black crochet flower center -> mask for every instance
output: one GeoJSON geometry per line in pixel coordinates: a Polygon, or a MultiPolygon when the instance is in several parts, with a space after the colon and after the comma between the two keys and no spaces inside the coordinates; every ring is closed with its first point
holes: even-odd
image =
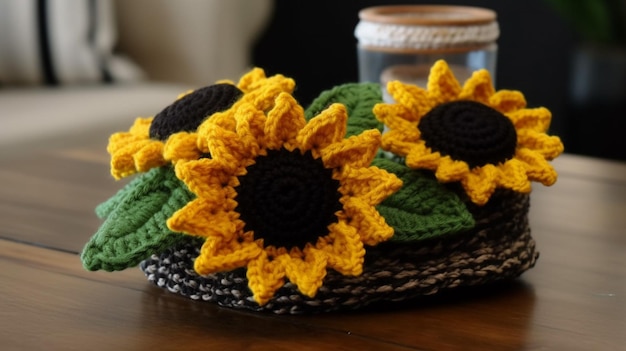
{"type": "Polygon", "coordinates": [[[427,113],[420,121],[418,127],[421,133],[421,137],[429,148],[444,155],[450,156],[452,159],[465,161],[472,168],[489,164],[498,164],[512,158],[515,154],[517,139],[516,129],[510,119],[494,109],[478,102],[470,101],[454,101],[437,106],[427,113]]]}
{"type": "Polygon", "coordinates": [[[255,163],[247,168],[247,174],[239,177],[240,185],[236,187],[238,205],[236,209],[245,224],[244,231],[254,231],[255,239],[263,238],[265,246],[304,248],[307,243],[315,244],[318,238],[328,234],[328,226],[337,221],[335,213],[343,208],[339,200],[342,195],[337,191],[340,185],[339,181],[332,178],[332,170],[325,168],[321,159],[315,159],[309,150],[303,154],[298,150],[290,151],[282,149],[268,151],[266,156],[258,156],[255,163]]]}
{"type": "Polygon", "coordinates": [[[202,122],[208,117],[214,113],[226,110],[232,106],[244,93],[232,84],[217,84],[198,89],[176,101],[168,106],[155,116],[151,124],[149,134],[150,138],[164,141],[172,134],[183,131],[195,131],[202,122]]]}

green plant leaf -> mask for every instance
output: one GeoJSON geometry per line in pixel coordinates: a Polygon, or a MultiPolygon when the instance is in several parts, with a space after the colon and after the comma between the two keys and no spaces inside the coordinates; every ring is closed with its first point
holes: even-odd
{"type": "Polygon", "coordinates": [[[382,96],[381,85],[374,83],[347,83],[323,92],[311,104],[305,111],[305,116],[308,121],[317,115],[326,108],[333,103],[341,103],[345,105],[349,116],[348,120],[346,137],[359,134],[366,130],[373,129],[377,129],[382,132],[383,128],[382,122],[378,121],[373,113],[373,107],[378,103],[382,102],[382,96]]]}
{"type": "Polygon", "coordinates": [[[105,203],[100,212],[106,219],[98,230],[85,246],[81,254],[81,259],[85,268],[89,270],[104,270],[108,271],[121,270],[135,266],[152,254],[160,252],[186,237],[185,235],[172,232],[166,227],[166,221],[172,214],[194,198],[194,196],[181,181],[177,179],[172,168],[167,166],[153,169],[146,173],[140,175],[105,203]]]}
{"type": "Polygon", "coordinates": [[[371,164],[396,175],[404,182],[402,188],[382,202],[377,208],[388,224],[394,228],[394,235],[390,241],[403,242],[413,242],[456,233],[473,228],[475,221],[465,205],[456,194],[437,182],[435,178],[429,173],[411,169],[402,164],[386,158],[376,158],[371,164]]]}
{"type": "MultiPolygon", "coordinates": [[[[545,0],[558,12],[588,41],[596,43],[609,44],[615,43],[622,34],[618,32],[619,23],[613,23],[613,13],[622,13],[618,6],[614,6],[613,2],[602,0],[545,0]]],[[[624,22],[624,18],[620,18],[620,22],[624,22]]]]}

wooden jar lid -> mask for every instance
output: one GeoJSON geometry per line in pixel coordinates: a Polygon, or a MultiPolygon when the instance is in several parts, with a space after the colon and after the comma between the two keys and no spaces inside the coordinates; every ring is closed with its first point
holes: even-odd
{"type": "Polygon", "coordinates": [[[360,21],[355,28],[355,35],[359,41],[359,46],[376,51],[403,52],[455,52],[472,51],[490,45],[496,41],[499,36],[499,28],[494,11],[484,8],[465,6],[409,5],[392,5],[365,8],[359,12],[360,21]]]}
{"type": "Polygon", "coordinates": [[[478,7],[462,6],[436,5],[391,5],[387,6],[378,6],[366,8],[359,12],[359,18],[366,21],[379,23],[409,25],[433,26],[438,25],[449,25],[460,26],[476,24],[483,24],[496,21],[496,13],[492,10],[478,7]]]}

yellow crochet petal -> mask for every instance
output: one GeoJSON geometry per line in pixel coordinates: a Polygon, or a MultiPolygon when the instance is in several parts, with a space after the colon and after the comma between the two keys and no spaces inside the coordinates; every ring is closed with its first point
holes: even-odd
{"type": "Polygon", "coordinates": [[[283,93],[291,93],[295,87],[295,83],[292,79],[279,75],[270,77],[263,85],[263,86],[249,93],[245,100],[242,101],[253,103],[252,104],[257,108],[263,111],[269,111],[274,105],[276,97],[283,93]]]}
{"type": "Polygon", "coordinates": [[[434,106],[439,104],[452,101],[457,100],[461,90],[461,86],[446,62],[442,60],[438,60],[432,67],[428,79],[427,88],[429,99],[434,106]]]}
{"type": "Polygon", "coordinates": [[[548,109],[541,107],[539,108],[518,110],[507,114],[507,117],[509,117],[518,131],[521,129],[528,129],[543,133],[546,132],[549,127],[551,120],[551,114],[548,109]]]}
{"type": "Polygon", "coordinates": [[[424,89],[415,85],[405,84],[399,81],[392,81],[387,84],[387,88],[394,101],[402,107],[409,110],[402,114],[403,118],[411,122],[417,122],[424,113],[432,108],[432,105],[427,98],[427,91],[424,89]]]}
{"type": "Polygon", "coordinates": [[[246,265],[249,286],[258,304],[267,303],[284,282],[286,276],[304,295],[313,296],[322,284],[328,266],[346,274],[356,274],[362,271],[363,243],[375,244],[390,237],[393,231],[374,207],[402,185],[395,175],[369,165],[378,150],[381,138],[379,130],[371,130],[344,140],[347,117],[346,108],[340,104],[332,105],[307,123],[301,106],[287,93],[281,93],[267,112],[251,102],[240,103],[228,116],[217,114],[205,121],[198,131],[198,145],[206,144],[211,157],[194,160],[183,160],[176,163],[176,174],[197,197],[171,217],[168,223],[172,230],[208,238],[202,257],[195,261],[199,272],[207,273],[246,265]],[[283,202],[281,206],[289,207],[292,197],[277,197],[273,181],[280,185],[297,183],[295,176],[305,178],[304,189],[308,189],[307,184],[324,186],[330,196],[322,197],[319,208],[298,204],[304,214],[325,211],[320,218],[328,218],[328,223],[303,229],[304,237],[302,242],[282,239],[290,230],[284,231],[273,224],[277,219],[277,213],[267,212],[267,222],[257,214],[257,200],[264,197],[283,202]],[[318,174],[329,178],[326,183],[313,181],[287,167],[283,174],[277,166],[285,161],[300,162],[302,166],[325,167],[318,174]],[[347,220],[348,214],[353,220],[352,224],[333,225],[347,220]],[[246,255],[238,256],[239,250],[250,250],[246,255]],[[344,182],[347,190],[339,198],[344,182]],[[363,228],[363,237],[357,232],[357,228],[363,228]],[[312,157],[317,151],[319,158],[312,157]]]}
{"type": "Polygon", "coordinates": [[[470,100],[480,102],[484,104],[488,104],[491,97],[495,92],[489,71],[482,69],[477,71],[473,72],[472,76],[465,82],[461,91],[458,96],[458,100],[470,100]]]}
{"type": "Polygon", "coordinates": [[[293,284],[297,286],[299,291],[306,296],[310,297],[314,297],[317,291],[322,284],[323,280],[327,273],[326,269],[327,265],[327,256],[325,252],[312,247],[308,247],[303,250],[304,254],[304,259],[297,257],[290,257],[286,256],[285,269],[286,276],[293,284]]]}
{"type": "Polygon", "coordinates": [[[133,174],[137,172],[144,172],[154,167],[158,167],[166,164],[162,155],[163,145],[161,141],[150,139],[149,134],[150,125],[153,118],[141,118],[136,118],[128,132],[120,132],[112,134],[107,145],[107,150],[111,156],[111,173],[115,179],[119,179],[133,174]]]}
{"type": "Polygon", "coordinates": [[[236,86],[241,90],[245,92],[252,90],[251,86],[258,82],[266,79],[265,73],[263,69],[255,67],[249,71],[242,76],[240,78],[236,86]]]}
{"type": "Polygon", "coordinates": [[[181,209],[174,213],[167,221],[168,228],[173,231],[208,237],[218,237],[228,239],[232,239],[237,230],[237,225],[234,220],[236,219],[233,212],[225,211],[221,208],[230,205],[223,205],[217,202],[204,198],[197,198],[188,203],[181,209]]]}
{"type": "Polygon", "coordinates": [[[497,181],[500,174],[499,170],[496,166],[489,164],[484,166],[475,168],[468,173],[467,177],[463,179],[461,183],[465,190],[471,201],[479,205],[484,205],[489,199],[495,190],[497,185],[497,181]]]}
{"type": "Polygon", "coordinates": [[[292,96],[286,93],[281,93],[276,99],[276,103],[273,109],[268,112],[265,127],[265,132],[267,147],[269,149],[277,150],[283,147],[291,151],[297,146],[296,138],[299,131],[303,128],[306,123],[303,109],[292,96]]]}
{"type": "Polygon", "coordinates": [[[149,132],[153,117],[143,118],[138,116],[135,120],[132,126],[130,127],[129,132],[133,135],[143,138],[149,138],[149,132]]]}
{"type": "Polygon", "coordinates": [[[264,70],[260,68],[256,67],[240,78],[237,87],[245,93],[253,93],[252,95],[247,94],[253,98],[247,102],[251,102],[257,97],[254,93],[258,93],[263,89],[269,87],[273,88],[277,87],[282,91],[290,93],[292,92],[295,86],[295,82],[291,79],[279,74],[270,77],[266,77],[264,70]]]}
{"type": "Polygon", "coordinates": [[[527,167],[525,163],[517,159],[511,159],[503,164],[501,168],[501,173],[499,181],[499,185],[505,188],[522,193],[529,193],[531,190],[531,184],[527,175],[527,167]]]}
{"type": "Polygon", "coordinates": [[[399,190],[402,185],[402,181],[393,174],[376,167],[361,168],[357,168],[346,165],[336,177],[341,181],[340,192],[346,196],[358,198],[373,206],[378,204],[390,195],[399,190]]]}
{"type": "Polygon", "coordinates": [[[198,133],[180,132],[170,136],[165,143],[163,150],[163,155],[164,159],[175,164],[179,161],[197,160],[201,157],[202,153],[197,147],[198,133]]]}
{"type": "Polygon", "coordinates": [[[393,129],[383,134],[381,141],[381,148],[384,150],[389,151],[399,156],[407,156],[411,151],[416,143],[419,139],[419,132],[416,128],[407,129],[403,128],[401,129],[393,129]]]}
{"type": "Polygon", "coordinates": [[[436,170],[436,178],[443,182],[453,182],[460,181],[468,175],[470,171],[469,167],[467,163],[463,161],[453,160],[448,156],[445,156],[440,159],[440,162],[436,170]]]}
{"type": "Polygon", "coordinates": [[[259,152],[261,146],[265,144],[264,140],[264,127],[266,120],[264,113],[248,103],[240,107],[235,115],[236,123],[236,130],[237,134],[240,138],[243,149],[246,150],[247,157],[255,157],[259,152]]]}
{"type": "Polygon", "coordinates": [[[559,137],[551,136],[528,129],[523,129],[518,132],[518,144],[522,147],[531,149],[539,153],[545,158],[549,160],[553,159],[559,155],[564,151],[564,147],[559,137]]]}
{"type": "Polygon", "coordinates": [[[261,111],[268,111],[274,104],[275,99],[281,92],[291,93],[295,87],[295,81],[280,74],[266,78],[264,71],[258,68],[255,68],[243,77],[237,86],[245,93],[239,101],[234,104],[232,108],[236,109],[242,104],[250,103],[261,111]]]}
{"type": "Polygon", "coordinates": [[[522,148],[517,151],[516,157],[526,163],[526,172],[530,180],[539,182],[548,186],[554,184],[557,179],[557,173],[545,158],[538,153],[530,149],[522,148]]]}
{"type": "Polygon", "coordinates": [[[366,167],[370,165],[378,150],[381,140],[381,133],[377,130],[367,130],[360,134],[344,139],[340,143],[335,143],[321,150],[321,153],[324,164],[327,168],[336,168],[346,164],[356,167],[366,167]]]}
{"type": "Polygon", "coordinates": [[[320,149],[323,149],[334,143],[340,142],[345,136],[347,127],[346,124],[348,118],[345,106],[341,104],[333,104],[313,118],[299,131],[296,139],[301,149],[308,150],[312,150],[314,157],[319,157],[320,149]]]}
{"type": "Polygon", "coordinates": [[[107,151],[110,155],[117,153],[121,149],[125,147],[130,143],[144,139],[139,137],[128,132],[118,132],[111,135],[108,140],[107,151]]]}
{"type": "Polygon", "coordinates": [[[415,112],[402,105],[380,103],[375,105],[373,110],[376,114],[379,120],[381,120],[389,129],[414,128],[416,127],[418,122],[413,120],[419,119],[419,115],[415,112]]]}
{"type": "Polygon", "coordinates": [[[362,273],[365,254],[365,249],[361,237],[354,226],[349,225],[343,220],[333,224],[329,228],[331,233],[329,236],[332,241],[329,245],[325,245],[321,249],[327,252],[328,258],[328,266],[333,269],[344,275],[357,276],[362,273]]]}
{"type": "Polygon", "coordinates": [[[385,221],[384,217],[377,211],[375,207],[363,200],[358,198],[349,198],[344,200],[344,208],[346,219],[349,225],[355,227],[363,243],[372,246],[376,245],[381,242],[390,239],[394,231],[385,221]]]}
{"type": "Polygon", "coordinates": [[[439,152],[431,152],[430,148],[425,145],[424,141],[420,140],[414,143],[406,157],[405,163],[409,167],[415,169],[424,169],[435,170],[439,164],[441,159],[441,156],[439,152]]]}
{"type": "Polygon", "coordinates": [[[135,169],[139,172],[144,172],[148,171],[153,168],[163,166],[167,163],[163,156],[164,146],[162,142],[154,140],[149,143],[139,150],[133,155],[135,165],[135,169]]]}
{"type": "Polygon", "coordinates": [[[247,273],[248,285],[252,292],[254,300],[260,305],[266,304],[274,295],[277,290],[284,285],[285,269],[285,262],[290,259],[286,254],[275,258],[270,261],[266,252],[262,250],[257,257],[249,262],[247,266],[247,273]]]}
{"type": "Polygon", "coordinates": [[[526,107],[526,102],[525,98],[522,93],[518,91],[508,90],[500,90],[492,95],[489,99],[488,105],[492,107],[500,112],[504,114],[510,112],[522,109],[526,107]]]}
{"type": "Polygon", "coordinates": [[[268,78],[263,70],[259,68],[254,68],[243,76],[242,76],[237,85],[237,87],[245,93],[231,108],[236,109],[242,104],[249,103],[262,111],[268,110],[273,106],[275,98],[282,92],[291,93],[295,87],[295,81],[280,74],[272,76],[268,78]]]}
{"type": "Polygon", "coordinates": [[[278,74],[268,78],[268,83],[265,85],[270,86],[273,88],[276,87],[280,88],[282,92],[290,93],[290,95],[293,91],[295,87],[295,81],[292,79],[279,74],[278,74]]]}
{"type": "Polygon", "coordinates": [[[209,197],[218,201],[223,201],[222,197],[227,196],[233,191],[227,187],[233,187],[238,185],[237,178],[231,174],[231,167],[225,164],[222,160],[216,159],[201,159],[196,161],[178,163],[175,168],[176,176],[184,182],[190,190],[199,196],[204,197],[209,197]]]}
{"type": "Polygon", "coordinates": [[[204,121],[199,127],[197,131],[199,135],[198,147],[201,151],[209,148],[208,143],[210,139],[208,129],[217,126],[230,131],[234,131],[237,125],[236,116],[237,112],[244,105],[249,104],[261,112],[268,110],[273,106],[278,95],[283,92],[291,92],[295,86],[295,82],[291,79],[280,75],[276,75],[266,79],[263,69],[255,68],[242,77],[237,85],[239,89],[243,91],[244,95],[227,110],[215,113],[204,121]]]}
{"type": "Polygon", "coordinates": [[[196,130],[198,136],[197,143],[197,148],[203,152],[209,152],[209,142],[212,138],[210,134],[211,130],[217,126],[225,130],[235,131],[236,125],[236,121],[234,117],[234,107],[232,107],[226,111],[216,112],[208,118],[204,120],[196,130]]]}
{"type": "Polygon", "coordinates": [[[208,136],[207,143],[209,151],[213,159],[219,159],[222,163],[223,166],[230,167],[233,169],[239,168],[242,164],[246,164],[246,159],[253,150],[247,150],[240,137],[235,131],[227,130],[218,126],[214,125],[208,128],[207,132],[208,136]]]}
{"type": "MultiPolygon", "coordinates": [[[[384,123],[388,130],[382,137],[381,147],[385,150],[405,158],[406,165],[413,169],[424,169],[434,171],[437,179],[441,182],[461,182],[473,203],[485,204],[498,186],[526,192],[530,187],[529,182],[533,180],[550,183],[556,179],[556,175],[546,161],[554,158],[563,152],[563,146],[559,138],[545,134],[550,124],[551,112],[544,108],[527,109],[525,98],[521,92],[510,90],[495,91],[489,72],[485,70],[477,71],[461,86],[445,61],[439,60],[431,67],[426,92],[419,87],[397,82],[388,83],[388,89],[394,98],[394,103],[384,103],[376,105],[373,110],[377,118],[384,123]],[[489,142],[497,143],[497,140],[472,140],[471,130],[466,136],[471,142],[455,147],[480,148],[481,154],[476,154],[470,149],[446,149],[450,146],[443,140],[454,138],[459,139],[458,134],[463,134],[464,130],[454,130],[454,126],[450,125],[442,127],[439,135],[431,140],[424,140],[431,136],[420,131],[420,122],[425,115],[438,119],[438,114],[429,114],[432,109],[445,103],[466,102],[478,102],[503,114],[512,122],[517,137],[515,141],[509,137],[505,144],[481,147],[489,142]],[[512,155],[495,153],[498,147],[507,145],[507,150],[511,150],[514,142],[515,150],[532,150],[534,154],[526,155],[526,151],[512,155]],[[463,151],[484,159],[479,161],[474,160],[452,159],[452,155],[463,158],[463,151]],[[521,159],[520,154],[528,159],[521,159]]],[[[484,123],[492,123],[490,119],[484,123]]],[[[432,125],[437,125],[431,119],[432,125]]]]}
{"type": "Polygon", "coordinates": [[[194,263],[194,268],[198,274],[203,275],[219,272],[229,271],[238,268],[243,267],[252,262],[262,254],[262,250],[255,242],[244,242],[240,243],[235,240],[226,240],[220,237],[211,237],[206,240],[201,249],[200,255],[196,259],[194,263]]]}
{"type": "Polygon", "coordinates": [[[151,143],[151,140],[135,140],[115,151],[111,156],[111,174],[117,179],[119,179],[136,173],[134,155],[135,153],[151,143]]]}
{"type": "Polygon", "coordinates": [[[201,124],[197,130],[199,134],[206,133],[206,128],[211,125],[215,125],[220,127],[226,130],[234,130],[236,125],[236,121],[234,117],[234,114],[240,104],[241,99],[229,109],[224,111],[217,112],[212,115],[201,124]],[[235,109],[234,105],[238,105],[235,109]]]}
{"type": "Polygon", "coordinates": [[[107,148],[107,151],[111,154],[124,147],[130,142],[140,140],[145,140],[149,139],[149,130],[153,117],[145,118],[138,117],[140,118],[136,118],[133,124],[130,128],[128,132],[118,132],[111,135],[107,148]]]}

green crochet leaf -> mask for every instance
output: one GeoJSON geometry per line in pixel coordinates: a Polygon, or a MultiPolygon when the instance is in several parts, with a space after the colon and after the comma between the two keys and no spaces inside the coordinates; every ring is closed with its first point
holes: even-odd
{"type": "Polygon", "coordinates": [[[394,228],[394,236],[389,240],[399,242],[413,242],[440,236],[456,233],[472,228],[475,224],[473,217],[464,204],[456,194],[446,188],[427,173],[411,169],[402,164],[386,158],[376,158],[371,164],[396,175],[404,182],[401,189],[383,201],[377,208],[388,224],[394,228]]]}
{"type": "Polygon", "coordinates": [[[109,271],[122,270],[137,265],[152,254],[160,252],[184,239],[185,235],[170,231],[166,225],[166,221],[172,214],[194,198],[194,196],[181,181],[177,179],[171,167],[159,167],[138,176],[114,196],[99,207],[100,214],[107,218],[83,249],[81,259],[85,268],[89,270],[104,270],[109,271]]]}
{"type": "Polygon", "coordinates": [[[382,93],[380,84],[372,83],[347,83],[322,92],[311,104],[305,111],[305,116],[307,120],[313,118],[326,108],[333,103],[341,103],[345,105],[347,109],[349,118],[347,125],[347,132],[346,137],[357,135],[366,130],[377,129],[382,132],[383,130],[383,124],[377,120],[373,112],[373,108],[375,104],[382,102],[382,93]]]}
{"type": "MultiPolygon", "coordinates": [[[[134,186],[127,185],[121,188],[115,195],[104,202],[96,206],[95,211],[96,215],[101,219],[104,219],[109,216],[118,205],[127,197],[129,192],[133,190],[134,186]]],[[[134,178],[135,181],[141,178],[134,178]]]]}

